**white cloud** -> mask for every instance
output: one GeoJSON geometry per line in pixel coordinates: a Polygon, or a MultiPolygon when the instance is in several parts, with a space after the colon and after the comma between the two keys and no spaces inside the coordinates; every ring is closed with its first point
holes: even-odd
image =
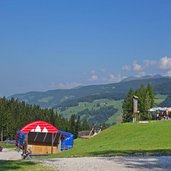
{"type": "Polygon", "coordinates": [[[140,72],[144,71],[143,70],[143,67],[139,64],[135,62],[134,62],[132,66],[133,71],[140,72]]]}
{"type": "MultiPolygon", "coordinates": [[[[171,77],[171,58],[170,58],[166,56],[166,57],[159,58],[158,60],[154,60],[148,59],[141,61],[141,63],[136,61],[133,61],[132,64],[125,64],[121,69],[122,71],[126,71],[124,73],[126,76],[143,76],[147,74],[148,75],[152,75],[159,74],[163,75],[164,74],[163,71],[165,68],[165,75],[171,77]]],[[[115,71],[110,71],[109,73],[109,68],[103,68],[102,66],[102,68],[90,71],[90,73],[88,81],[101,82],[99,81],[106,82],[118,82],[125,78],[123,77],[122,73],[121,75],[117,74],[115,70],[116,75],[111,73],[115,71]]]]}
{"type": "Polygon", "coordinates": [[[100,78],[98,78],[97,71],[96,70],[92,70],[90,73],[90,75],[88,81],[96,81],[100,78]]]}
{"type": "Polygon", "coordinates": [[[125,71],[133,71],[137,72],[141,75],[145,74],[145,71],[144,70],[150,67],[150,68],[158,66],[159,61],[153,60],[144,60],[142,64],[140,64],[135,61],[133,63],[131,66],[125,65],[122,67],[122,70],[125,71]]]}
{"type": "Polygon", "coordinates": [[[117,75],[110,74],[109,77],[109,81],[118,82],[122,80],[124,78],[120,76],[121,75],[115,76],[117,75]]]}
{"type": "Polygon", "coordinates": [[[170,70],[166,72],[166,76],[171,77],[171,70],[170,70]]]}
{"type": "Polygon", "coordinates": [[[115,81],[116,80],[116,76],[115,76],[112,74],[110,74],[109,79],[110,77],[110,81],[115,81]]]}
{"type": "Polygon", "coordinates": [[[143,66],[135,62],[134,62],[132,66],[132,70],[136,72],[137,72],[138,75],[142,76],[146,74],[144,70],[143,66]]]}
{"type": "Polygon", "coordinates": [[[171,69],[171,58],[170,58],[166,56],[164,58],[163,56],[160,60],[160,68],[163,69],[171,69]]]}
{"type": "Polygon", "coordinates": [[[131,73],[136,71],[136,75],[142,76],[146,74],[146,72],[144,70],[145,66],[137,63],[135,60],[131,66],[125,65],[122,67],[122,70],[128,72],[129,70],[130,73],[135,74],[135,73],[131,73]]]}
{"type": "Polygon", "coordinates": [[[93,81],[94,81],[98,80],[98,76],[96,74],[92,74],[90,79],[88,80],[93,81]]]}

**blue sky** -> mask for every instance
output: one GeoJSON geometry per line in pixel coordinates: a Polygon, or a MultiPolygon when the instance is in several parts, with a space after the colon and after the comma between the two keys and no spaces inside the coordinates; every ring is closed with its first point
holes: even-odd
{"type": "Polygon", "coordinates": [[[4,96],[31,91],[43,91],[61,88],[70,88],[81,85],[101,84],[117,82],[128,76],[139,76],[153,74],[159,74],[167,76],[171,76],[171,7],[171,0],[165,0],[88,0],[84,1],[72,0],[66,0],[62,1],[58,0],[31,0],[27,1],[19,0],[0,0],[0,78],[1,82],[0,87],[0,96],[4,96]]]}

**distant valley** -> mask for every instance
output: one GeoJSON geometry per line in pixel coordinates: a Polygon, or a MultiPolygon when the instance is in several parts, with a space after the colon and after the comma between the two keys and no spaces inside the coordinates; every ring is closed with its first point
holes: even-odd
{"type": "Polygon", "coordinates": [[[61,114],[68,118],[73,114],[79,115],[82,120],[85,116],[87,118],[90,124],[95,124],[93,123],[101,124],[105,123],[110,125],[116,123],[121,122],[122,106],[122,101],[130,88],[137,89],[141,83],[142,84],[146,85],[149,83],[153,86],[154,92],[156,96],[155,97],[156,106],[163,102],[163,105],[168,105],[170,97],[171,91],[171,78],[167,77],[163,77],[159,75],[154,76],[147,76],[139,78],[134,77],[132,78],[128,78],[118,83],[107,84],[101,85],[92,85],[79,87],[71,89],[63,89],[51,90],[44,92],[29,92],[21,94],[12,95],[8,98],[14,98],[20,101],[24,101],[29,104],[34,104],[38,105],[43,108],[53,108],[61,114]]]}

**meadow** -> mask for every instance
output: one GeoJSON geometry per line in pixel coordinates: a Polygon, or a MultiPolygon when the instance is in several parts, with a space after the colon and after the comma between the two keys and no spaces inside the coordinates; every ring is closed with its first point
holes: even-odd
{"type": "Polygon", "coordinates": [[[73,157],[96,156],[127,156],[134,155],[132,156],[143,155],[171,155],[171,121],[152,121],[148,123],[127,123],[115,125],[103,131],[97,135],[90,139],[76,139],[74,143],[74,148],[70,150],[61,152],[61,153],[54,155],[49,156],[52,157],[73,157]]]}
{"type": "MultiPolygon", "coordinates": [[[[66,151],[63,151],[57,154],[49,155],[48,158],[62,158],[81,157],[90,156],[88,157],[101,156],[159,156],[164,156],[171,155],[171,134],[170,136],[171,128],[171,121],[169,120],[167,121],[150,121],[147,123],[138,123],[140,122],[132,123],[124,123],[115,125],[108,128],[101,132],[95,136],[89,139],[81,139],[79,138],[74,141],[74,148],[66,151]]],[[[42,165],[40,162],[32,160],[10,161],[0,160],[0,170],[5,170],[10,171],[14,170],[19,171],[34,171],[32,170],[38,171],[53,170],[42,165]]]]}
{"type": "MultiPolygon", "coordinates": [[[[97,111],[101,108],[105,107],[109,107],[111,106],[116,109],[116,112],[111,116],[107,117],[107,121],[106,119],[106,116],[104,112],[104,115],[100,117],[102,117],[104,118],[104,122],[108,125],[116,124],[121,123],[122,119],[122,107],[123,99],[121,100],[104,99],[100,99],[90,102],[78,102],[80,103],[76,106],[68,107],[64,110],[62,111],[57,111],[65,117],[69,119],[71,116],[71,115],[80,113],[80,112],[88,109],[89,111],[93,111],[93,110],[97,111]]],[[[166,101],[167,96],[166,95],[156,94],[154,98],[154,107],[159,106],[165,99],[166,101]]],[[[97,121],[95,117],[90,115],[86,114],[85,115],[81,115],[80,114],[81,118],[86,117],[89,121],[89,119],[93,119],[95,123],[97,121]]]]}
{"type": "MultiPolygon", "coordinates": [[[[120,123],[122,119],[121,115],[122,111],[122,101],[124,100],[119,100],[103,99],[98,99],[100,100],[95,100],[92,102],[79,102],[79,104],[77,106],[69,107],[65,110],[63,111],[57,111],[61,114],[67,118],[70,118],[72,114],[77,114],[82,111],[87,110],[87,109],[91,111],[96,110],[96,111],[100,109],[100,108],[112,106],[117,110],[115,114],[114,112],[113,115],[107,118],[106,123],[110,125],[114,123],[120,123]]],[[[83,115],[81,115],[81,118],[85,117],[84,116],[88,118],[86,119],[92,119],[90,118],[95,116],[83,115]]],[[[105,116],[104,117],[105,119],[105,116]]]]}

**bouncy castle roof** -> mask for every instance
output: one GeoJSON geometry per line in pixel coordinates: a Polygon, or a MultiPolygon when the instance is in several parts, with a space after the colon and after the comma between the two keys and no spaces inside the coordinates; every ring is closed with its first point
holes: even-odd
{"type": "Polygon", "coordinates": [[[49,123],[44,121],[34,121],[36,122],[32,122],[23,127],[20,131],[26,134],[28,134],[30,132],[43,132],[47,133],[45,132],[52,133],[58,133],[59,131],[58,129],[49,123]]]}

